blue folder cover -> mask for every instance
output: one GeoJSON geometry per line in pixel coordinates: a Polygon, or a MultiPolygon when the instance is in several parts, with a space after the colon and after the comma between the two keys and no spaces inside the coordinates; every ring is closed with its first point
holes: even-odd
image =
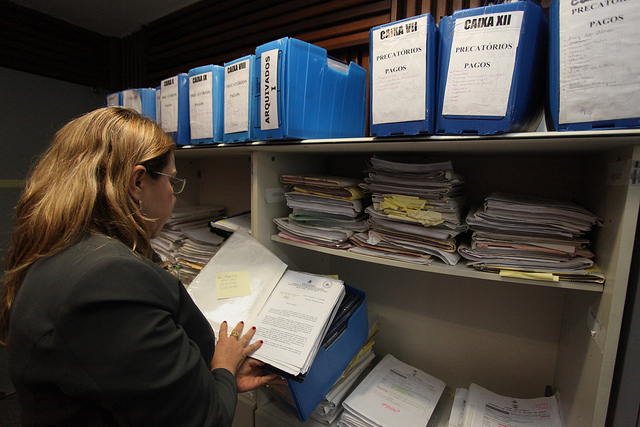
{"type": "MultiPolygon", "coordinates": [[[[640,127],[640,117],[633,117],[631,112],[624,118],[605,120],[584,121],[568,123],[559,123],[560,91],[560,24],[559,20],[560,10],[559,0],[552,0],[549,10],[549,77],[547,107],[548,113],[546,125],[549,130],[568,131],[635,128],[640,127]]],[[[618,6],[623,5],[625,2],[606,2],[606,10],[598,3],[596,8],[588,7],[587,3],[579,2],[572,10],[572,19],[574,14],[591,14],[596,23],[594,28],[585,28],[591,36],[605,26],[622,22],[618,6]],[[608,18],[607,22],[602,18],[608,18]],[[578,9],[582,6],[582,10],[578,9]]],[[[586,43],[592,43],[590,39],[582,40],[583,48],[593,48],[586,43]]],[[[635,93],[638,94],[638,86],[636,85],[635,93]]],[[[608,108],[604,102],[602,108],[608,108]]],[[[589,67],[594,64],[584,64],[589,67]]],[[[589,25],[594,25],[593,20],[589,25]]],[[[632,25],[636,28],[635,21],[632,25]]],[[[617,115],[621,111],[615,111],[617,115]]],[[[638,103],[636,98],[633,102],[638,103]]],[[[582,84],[589,82],[583,81],[582,84]]]]}
{"type": "Polygon", "coordinates": [[[152,88],[139,88],[137,89],[128,89],[122,92],[122,105],[126,107],[135,109],[138,112],[154,121],[156,120],[156,89],[152,88]]]}
{"type": "Polygon", "coordinates": [[[303,382],[298,382],[288,379],[290,391],[296,404],[297,414],[300,420],[306,421],[317,406],[323,399],[358,352],[365,343],[368,337],[368,322],[366,298],[366,294],[362,291],[345,284],[347,293],[353,293],[362,297],[362,302],[349,319],[347,327],[341,335],[328,348],[320,347],[312,365],[303,382]]]}
{"type": "Polygon", "coordinates": [[[216,65],[206,65],[191,69],[188,73],[189,81],[189,108],[191,145],[218,143],[223,142],[224,123],[223,118],[224,67],[216,65]],[[209,105],[202,105],[203,101],[209,105]]]}
{"type": "Polygon", "coordinates": [[[432,15],[428,13],[375,27],[370,30],[369,55],[371,77],[370,82],[370,94],[374,94],[376,86],[373,82],[378,81],[380,85],[388,85],[394,79],[405,80],[404,87],[409,89],[411,79],[415,78],[415,64],[409,60],[412,56],[424,54],[426,58],[426,69],[421,78],[425,80],[424,114],[420,120],[401,120],[385,123],[374,123],[374,100],[375,96],[371,96],[370,132],[372,136],[410,135],[425,134],[433,134],[435,125],[436,85],[437,80],[438,38],[439,32],[432,15]],[[387,40],[392,39],[397,40],[410,37],[415,21],[426,22],[426,52],[422,52],[422,46],[414,43],[404,46],[397,51],[390,52],[382,57],[374,54],[374,45],[378,40],[373,39],[387,40]],[[387,67],[382,64],[394,61],[394,66],[387,67]],[[401,63],[395,61],[398,57],[402,58],[401,63]],[[380,68],[375,67],[374,63],[380,63],[380,68]]]}
{"type": "Polygon", "coordinates": [[[188,77],[186,73],[182,73],[175,76],[165,79],[161,81],[161,126],[173,139],[179,145],[190,145],[190,139],[188,77]]]}
{"type": "MultiPolygon", "coordinates": [[[[485,135],[533,130],[537,127],[543,111],[547,50],[548,23],[541,7],[533,2],[528,0],[456,11],[453,15],[442,18],[439,24],[440,30],[440,42],[438,88],[439,92],[438,99],[435,134],[464,134],[485,135]],[[443,115],[443,106],[452,51],[452,46],[456,21],[463,20],[464,28],[478,31],[490,27],[507,26],[511,24],[511,14],[522,10],[522,23],[515,56],[515,63],[505,111],[503,115],[443,115]],[[499,14],[487,18],[488,14],[499,14]]],[[[497,49],[507,51],[513,48],[510,43],[500,44],[483,44],[479,39],[478,44],[460,47],[465,50],[454,53],[486,51],[497,49]]],[[[481,62],[476,61],[468,64],[470,69],[496,66],[491,61],[481,62]]],[[[488,91],[488,96],[496,95],[488,91]]]]}
{"type": "Polygon", "coordinates": [[[254,124],[256,105],[252,90],[255,79],[255,55],[250,54],[224,64],[225,72],[224,95],[224,103],[225,107],[224,116],[224,134],[223,139],[225,143],[242,142],[255,140],[255,129],[254,124]]]}
{"type": "Polygon", "coordinates": [[[254,124],[256,139],[262,140],[275,139],[299,139],[364,136],[366,120],[366,70],[354,63],[347,64],[328,57],[325,49],[296,39],[287,37],[258,46],[255,51],[256,69],[256,84],[254,93],[257,105],[254,124]]]}

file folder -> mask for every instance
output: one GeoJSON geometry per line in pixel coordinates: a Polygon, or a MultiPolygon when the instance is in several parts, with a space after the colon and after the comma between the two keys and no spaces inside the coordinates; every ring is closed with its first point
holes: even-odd
{"type": "Polygon", "coordinates": [[[224,133],[223,140],[227,143],[239,142],[255,140],[253,120],[255,116],[256,105],[252,93],[252,85],[255,81],[255,55],[251,54],[224,64],[225,71],[224,75],[225,79],[224,86],[224,133]]]}
{"type": "Polygon", "coordinates": [[[155,121],[156,119],[156,89],[150,88],[141,88],[139,89],[129,89],[122,91],[122,107],[130,108],[155,121]]]}
{"type": "Polygon", "coordinates": [[[107,95],[105,99],[105,107],[113,107],[122,106],[122,93],[123,92],[119,91],[107,95]]]}
{"type": "Polygon", "coordinates": [[[370,132],[372,136],[434,134],[435,118],[437,68],[438,29],[431,14],[426,14],[378,26],[370,30],[370,74],[371,111],[370,132]]]}
{"type": "Polygon", "coordinates": [[[188,71],[189,83],[189,107],[190,137],[192,145],[207,144],[216,142],[221,143],[223,139],[223,99],[224,67],[216,65],[206,65],[192,69],[188,71]]]}
{"type": "Polygon", "coordinates": [[[353,293],[362,297],[362,302],[349,319],[346,330],[328,348],[320,347],[312,365],[303,382],[298,382],[288,379],[288,384],[295,403],[298,417],[304,423],[329,391],[367,340],[368,336],[368,324],[366,294],[361,290],[345,285],[347,293],[353,293]]]}
{"type": "Polygon", "coordinates": [[[257,76],[255,95],[257,105],[255,121],[255,135],[258,140],[279,139],[296,139],[354,137],[364,136],[366,115],[366,70],[354,63],[347,64],[329,57],[325,49],[296,39],[287,37],[258,46],[255,52],[257,76]]]}
{"type": "Polygon", "coordinates": [[[188,77],[186,73],[181,73],[172,77],[162,80],[160,85],[161,89],[161,123],[162,129],[170,135],[176,144],[181,145],[189,145],[190,139],[189,106],[188,77]]]}
{"type": "Polygon", "coordinates": [[[438,86],[439,92],[435,134],[462,134],[485,135],[535,130],[540,122],[543,113],[548,31],[547,20],[541,7],[528,0],[457,11],[440,21],[440,44],[438,86]]]}
{"type": "Polygon", "coordinates": [[[549,74],[547,127],[551,130],[566,131],[636,128],[640,127],[640,104],[637,100],[640,95],[640,66],[640,41],[637,30],[637,24],[640,17],[638,4],[634,2],[614,2],[598,3],[593,8],[587,3],[552,0],[549,10],[549,74]]]}

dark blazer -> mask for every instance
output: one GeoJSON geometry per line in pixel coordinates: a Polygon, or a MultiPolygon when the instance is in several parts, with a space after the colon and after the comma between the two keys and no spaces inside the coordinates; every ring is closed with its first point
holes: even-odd
{"type": "Polygon", "coordinates": [[[11,310],[8,350],[10,372],[22,405],[24,425],[110,425],[231,426],[237,401],[237,388],[234,376],[225,369],[210,370],[215,343],[212,329],[179,280],[146,258],[133,252],[118,241],[102,236],[89,236],[59,254],[39,260],[29,268],[11,310]]]}

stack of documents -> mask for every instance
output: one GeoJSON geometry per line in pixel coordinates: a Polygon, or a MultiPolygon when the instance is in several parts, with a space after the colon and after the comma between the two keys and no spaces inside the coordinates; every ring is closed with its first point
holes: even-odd
{"type": "Polygon", "coordinates": [[[585,236],[594,226],[600,224],[598,217],[575,203],[505,194],[495,192],[487,197],[483,206],[472,210],[467,217],[467,224],[472,231],[470,244],[459,245],[459,253],[468,260],[468,265],[482,271],[497,272],[504,276],[521,277],[554,281],[560,280],[603,283],[604,277],[593,261],[594,255],[589,249],[589,239],[585,236]]]}
{"type": "Polygon", "coordinates": [[[337,248],[350,248],[349,238],[357,232],[363,232],[369,228],[364,211],[364,194],[358,186],[360,181],[354,179],[334,176],[320,176],[282,175],[281,181],[294,189],[285,194],[287,205],[293,210],[289,217],[275,218],[274,221],[279,231],[279,235],[284,238],[309,244],[337,248]]]}
{"type": "Polygon", "coordinates": [[[211,221],[209,225],[211,227],[211,231],[228,239],[228,237],[239,228],[243,228],[247,232],[251,233],[251,212],[249,211],[211,221]]]}
{"type": "Polygon", "coordinates": [[[527,399],[513,398],[496,394],[476,384],[471,384],[468,390],[463,388],[456,389],[453,405],[451,411],[449,422],[449,427],[519,427],[524,425],[534,427],[563,427],[558,404],[555,396],[527,399]]]}
{"type": "Polygon", "coordinates": [[[382,359],[348,397],[343,403],[344,411],[338,423],[339,427],[364,426],[376,427],[383,426],[423,427],[427,425],[445,388],[444,382],[398,360],[388,353],[382,359]]]}
{"type": "Polygon", "coordinates": [[[361,187],[372,194],[372,204],[366,210],[370,217],[369,221],[371,228],[368,232],[357,233],[350,240],[356,246],[349,250],[354,252],[423,264],[432,264],[434,255],[448,265],[455,265],[460,259],[457,249],[456,237],[467,230],[464,220],[467,206],[466,199],[463,193],[465,181],[463,177],[455,173],[451,161],[433,162],[417,162],[413,159],[404,161],[384,159],[373,156],[370,161],[371,165],[367,177],[361,187]]]}
{"type": "Polygon", "coordinates": [[[187,287],[190,282],[215,253],[219,248],[223,240],[209,231],[208,223],[213,218],[218,218],[224,214],[224,208],[216,206],[186,206],[182,207],[176,207],[158,237],[151,241],[152,247],[160,257],[170,271],[180,278],[187,287]]]}
{"type": "Polygon", "coordinates": [[[291,378],[302,380],[308,371],[345,295],[344,282],[329,277],[287,270],[287,266],[252,237],[244,229],[238,228],[189,286],[188,291],[216,332],[225,319],[232,326],[243,320],[247,326],[257,326],[252,342],[263,340],[264,344],[251,356],[269,365],[271,369],[291,378]]]}

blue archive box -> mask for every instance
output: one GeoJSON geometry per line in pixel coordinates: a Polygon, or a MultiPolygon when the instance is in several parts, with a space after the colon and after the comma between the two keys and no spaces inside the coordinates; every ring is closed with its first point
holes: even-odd
{"type": "Polygon", "coordinates": [[[224,64],[225,71],[224,76],[224,134],[223,139],[225,143],[241,142],[255,140],[253,120],[255,116],[256,105],[252,93],[252,86],[255,82],[255,56],[251,54],[224,64]]]}
{"type": "Polygon", "coordinates": [[[192,145],[207,144],[216,142],[221,143],[223,139],[223,99],[224,67],[216,65],[206,65],[192,69],[188,71],[189,83],[189,107],[190,137],[192,145]]]}
{"type": "Polygon", "coordinates": [[[160,127],[161,125],[161,92],[160,87],[159,85],[156,89],[155,106],[156,104],[156,122],[160,127]]]}
{"type": "Polygon", "coordinates": [[[370,132],[372,136],[434,134],[435,117],[437,70],[438,29],[430,13],[378,26],[370,29],[370,66],[371,120],[370,132]]]}
{"type": "Polygon", "coordinates": [[[257,47],[255,53],[257,82],[255,95],[257,104],[255,126],[256,139],[261,140],[290,138],[295,139],[354,137],[364,136],[366,120],[366,70],[355,63],[346,64],[328,57],[325,49],[293,38],[286,37],[257,47]]]}
{"type": "Polygon", "coordinates": [[[107,95],[105,99],[104,107],[113,107],[122,106],[122,93],[123,92],[119,91],[107,95]]]}
{"type": "Polygon", "coordinates": [[[635,2],[613,1],[588,3],[552,0],[549,10],[549,79],[547,127],[552,130],[565,131],[635,128],[640,127],[640,83],[639,79],[640,43],[637,30],[639,4],[635,2]]]}
{"type": "Polygon", "coordinates": [[[367,340],[368,336],[368,320],[366,294],[361,290],[345,285],[346,293],[352,293],[362,296],[363,301],[350,318],[346,329],[327,349],[320,347],[312,365],[303,381],[299,382],[288,379],[289,388],[296,404],[297,414],[300,420],[306,421],[317,406],[323,399],[367,340]]]}
{"type": "Polygon", "coordinates": [[[189,101],[188,76],[185,72],[163,80],[160,85],[161,89],[161,99],[160,104],[161,115],[160,122],[163,130],[169,134],[178,145],[190,145],[189,101]]]}
{"type": "Polygon", "coordinates": [[[156,119],[156,89],[150,88],[142,88],[138,89],[129,89],[122,91],[122,107],[130,108],[155,121],[156,119]]]}
{"type": "Polygon", "coordinates": [[[440,42],[438,88],[438,101],[435,133],[441,134],[461,135],[465,134],[484,135],[535,130],[540,122],[544,108],[544,90],[546,79],[548,24],[542,8],[533,2],[528,0],[457,11],[440,21],[440,42]]]}

